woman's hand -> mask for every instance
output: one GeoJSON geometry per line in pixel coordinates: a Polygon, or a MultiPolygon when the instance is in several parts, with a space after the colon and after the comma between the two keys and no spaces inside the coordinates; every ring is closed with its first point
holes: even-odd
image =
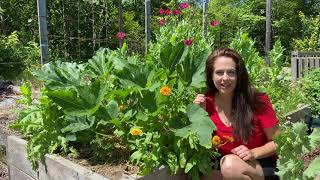
{"type": "Polygon", "coordinates": [[[193,103],[196,104],[200,105],[203,109],[205,109],[206,103],[206,98],[204,94],[197,94],[196,98],[194,99],[193,103]]]}
{"type": "Polygon", "coordinates": [[[241,145],[231,150],[232,153],[238,156],[245,161],[248,161],[249,159],[249,161],[257,159],[256,158],[256,157],[253,151],[249,149],[245,146],[243,145],[241,145]]]}

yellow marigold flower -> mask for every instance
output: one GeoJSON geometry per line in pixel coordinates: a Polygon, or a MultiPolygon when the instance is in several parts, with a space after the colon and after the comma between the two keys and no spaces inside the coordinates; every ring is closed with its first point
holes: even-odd
{"type": "Polygon", "coordinates": [[[169,96],[171,92],[171,88],[169,86],[165,86],[160,89],[160,93],[165,96],[169,96]]]}
{"type": "Polygon", "coordinates": [[[122,112],[125,110],[125,106],[123,105],[119,105],[119,109],[121,113],[122,112]]]}
{"type": "Polygon", "coordinates": [[[212,143],[215,147],[216,146],[220,145],[221,141],[220,137],[216,135],[212,138],[212,143]]]}
{"type": "Polygon", "coordinates": [[[135,136],[141,135],[142,134],[142,130],[138,128],[134,128],[130,130],[130,133],[135,136]]]}
{"type": "Polygon", "coordinates": [[[223,136],[227,141],[232,142],[234,141],[234,138],[230,136],[223,136]]]}

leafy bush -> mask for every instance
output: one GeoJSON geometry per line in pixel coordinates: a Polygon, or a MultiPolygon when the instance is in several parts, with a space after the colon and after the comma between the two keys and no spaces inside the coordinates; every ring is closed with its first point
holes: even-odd
{"type": "Polygon", "coordinates": [[[277,173],[281,179],[286,179],[290,180],[299,179],[313,179],[317,176],[319,172],[320,162],[320,156],[313,160],[307,168],[304,167],[304,163],[301,157],[304,154],[309,152],[315,148],[320,145],[320,129],[318,128],[314,129],[314,130],[310,136],[307,135],[307,128],[306,124],[302,122],[299,122],[292,125],[288,124],[282,127],[282,131],[280,135],[275,138],[275,142],[276,142],[278,146],[277,151],[279,158],[277,162],[277,167],[279,170],[277,173]]]}
{"type": "Polygon", "coordinates": [[[294,39],[294,50],[303,51],[315,51],[320,50],[320,31],[319,33],[320,25],[320,15],[313,17],[308,18],[302,13],[299,14],[302,24],[304,31],[303,37],[301,38],[294,39]]]}
{"type": "Polygon", "coordinates": [[[18,78],[24,75],[29,76],[31,68],[37,65],[39,61],[39,57],[40,57],[38,45],[34,42],[28,42],[27,44],[23,44],[20,40],[17,32],[13,32],[12,34],[7,37],[3,36],[0,36],[0,62],[1,66],[0,67],[1,76],[5,79],[9,79],[13,80],[18,78]]]}
{"type": "Polygon", "coordinates": [[[315,116],[320,116],[320,69],[315,69],[311,71],[302,79],[303,89],[303,90],[306,95],[306,97],[311,106],[312,110],[312,114],[315,116]]]}

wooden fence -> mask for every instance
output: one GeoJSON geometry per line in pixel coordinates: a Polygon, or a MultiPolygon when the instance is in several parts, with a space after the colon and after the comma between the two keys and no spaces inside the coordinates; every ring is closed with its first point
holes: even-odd
{"type": "Polygon", "coordinates": [[[308,70],[316,68],[320,68],[320,51],[308,52],[293,51],[291,54],[291,66],[293,78],[293,80],[296,80],[304,76],[308,70]]]}

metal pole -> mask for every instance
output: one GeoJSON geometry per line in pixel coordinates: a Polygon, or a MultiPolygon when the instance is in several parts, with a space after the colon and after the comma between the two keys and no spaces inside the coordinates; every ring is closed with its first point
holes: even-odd
{"type": "Polygon", "coordinates": [[[266,31],[265,48],[265,61],[268,66],[270,66],[269,51],[270,51],[271,41],[271,14],[272,0],[267,0],[266,7],[266,31]]]}
{"type": "Polygon", "coordinates": [[[41,65],[48,63],[48,32],[47,28],[46,11],[46,0],[37,0],[38,19],[39,29],[40,46],[41,54],[41,65]]]}
{"type": "Polygon", "coordinates": [[[148,45],[151,38],[151,0],[145,0],[145,32],[146,36],[145,41],[145,51],[147,54],[148,49],[148,45]]]}
{"type": "Polygon", "coordinates": [[[207,40],[208,26],[208,0],[203,0],[203,36],[205,40],[207,40]]]}

